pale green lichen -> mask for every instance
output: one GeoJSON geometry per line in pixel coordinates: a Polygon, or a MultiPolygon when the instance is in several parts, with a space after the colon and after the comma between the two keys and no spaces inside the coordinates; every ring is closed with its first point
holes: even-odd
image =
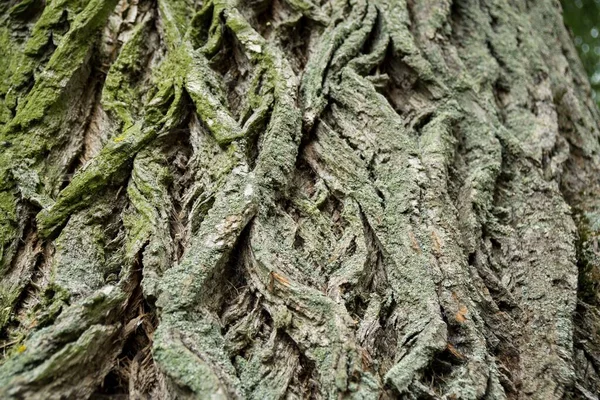
{"type": "Polygon", "coordinates": [[[72,384],[72,389],[76,394],[80,378],[85,378],[85,370],[81,368],[81,364],[90,354],[91,347],[100,350],[95,353],[98,358],[108,357],[110,362],[117,354],[113,350],[110,354],[102,353],[102,348],[116,338],[119,325],[103,325],[103,323],[114,309],[122,305],[126,298],[121,290],[112,286],[107,286],[87,298],[76,303],[61,313],[53,324],[34,333],[17,352],[0,366],[0,393],[5,399],[21,396],[35,396],[35,386],[50,382],[48,389],[52,388],[54,379],[60,376],[72,384]],[[27,375],[27,380],[22,379],[23,375],[27,375]]]}

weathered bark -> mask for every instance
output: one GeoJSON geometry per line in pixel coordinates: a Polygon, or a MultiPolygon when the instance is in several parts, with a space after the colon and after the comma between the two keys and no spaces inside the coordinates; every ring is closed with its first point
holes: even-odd
{"type": "Polygon", "coordinates": [[[555,0],[360,0],[311,2],[307,0],[14,0],[1,3],[0,54],[0,321],[3,357],[0,367],[0,398],[99,398],[121,394],[135,398],[296,398],[595,399],[600,389],[600,256],[597,239],[600,234],[600,116],[555,0]]]}

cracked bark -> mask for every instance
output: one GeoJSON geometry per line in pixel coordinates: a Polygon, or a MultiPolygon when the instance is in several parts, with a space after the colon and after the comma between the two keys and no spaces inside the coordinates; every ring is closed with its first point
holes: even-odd
{"type": "Polygon", "coordinates": [[[0,398],[220,398],[595,399],[600,390],[600,252],[599,114],[556,1],[456,0],[243,1],[223,0],[11,0],[0,5],[0,256],[0,398]]]}

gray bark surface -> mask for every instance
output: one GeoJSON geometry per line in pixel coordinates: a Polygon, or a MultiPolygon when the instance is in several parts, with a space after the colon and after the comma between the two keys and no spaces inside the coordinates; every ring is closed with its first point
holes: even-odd
{"type": "Polygon", "coordinates": [[[591,97],[589,84],[562,19],[559,2],[552,0],[204,0],[10,0],[0,4],[0,399],[132,398],[178,399],[596,399],[600,389],[600,154],[600,115],[591,97]]]}

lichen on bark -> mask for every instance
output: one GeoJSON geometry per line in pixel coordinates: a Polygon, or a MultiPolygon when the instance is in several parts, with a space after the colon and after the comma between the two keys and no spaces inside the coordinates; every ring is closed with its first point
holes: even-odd
{"type": "Polygon", "coordinates": [[[594,399],[600,388],[598,224],[599,114],[556,1],[456,0],[252,0],[12,0],[0,5],[0,166],[0,398],[99,398],[122,395],[132,398],[285,398],[594,399]]]}

